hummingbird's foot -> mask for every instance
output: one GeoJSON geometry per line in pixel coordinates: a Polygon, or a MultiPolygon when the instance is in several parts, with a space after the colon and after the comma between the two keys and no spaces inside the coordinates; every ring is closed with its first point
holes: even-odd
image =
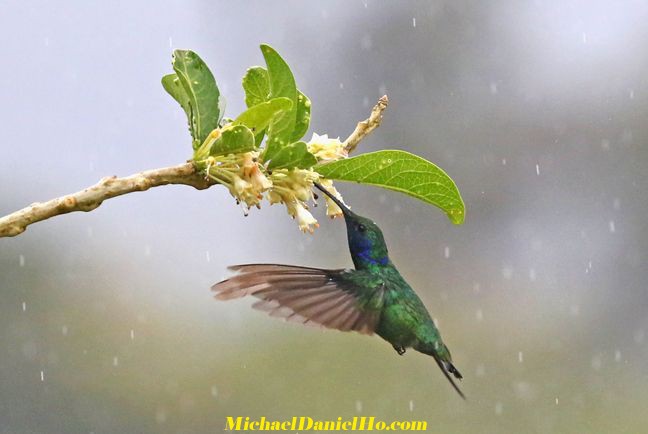
{"type": "Polygon", "coordinates": [[[405,354],[406,350],[404,347],[393,345],[393,347],[397,352],[401,356],[405,354]]]}

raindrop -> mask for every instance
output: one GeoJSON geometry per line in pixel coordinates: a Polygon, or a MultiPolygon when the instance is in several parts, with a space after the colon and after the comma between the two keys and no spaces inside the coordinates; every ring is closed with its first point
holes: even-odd
{"type": "Polygon", "coordinates": [[[629,92],[629,99],[634,99],[635,95],[635,93],[633,89],[630,89],[629,92]]]}
{"type": "Polygon", "coordinates": [[[583,44],[587,44],[587,35],[584,31],[582,34],[582,40],[583,44]]]}
{"type": "Polygon", "coordinates": [[[211,389],[211,393],[212,397],[216,398],[218,395],[218,390],[217,386],[212,386],[211,389]]]}
{"type": "Polygon", "coordinates": [[[171,48],[172,50],[173,46],[172,38],[170,35],[169,40],[169,48],[171,48]]]}
{"type": "Polygon", "coordinates": [[[210,260],[210,252],[208,251],[206,251],[206,261],[209,262],[210,262],[211,258],[210,260]]]}
{"type": "Polygon", "coordinates": [[[119,365],[119,360],[117,356],[114,356],[113,359],[113,366],[116,367],[119,365]]]}
{"type": "Polygon", "coordinates": [[[555,399],[555,405],[558,405],[559,403],[559,399],[557,396],[555,399]]]}
{"type": "Polygon", "coordinates": [[[489,88],[490,86],[490,92],[493,96],[494,95],[498,93],[498,87],[496,82],[491,82],[489,88]]]}
{"type": "Polygon", "coordinates": [[[476,317],[477,321],[482,321],[483,319],[483,313],[482,309],[477,309],[476,313],[476,317]]]}
{"type": "Polygon", "coordinates": [[[640,329],[634,332],[633,339],[637,344],[642,344],[644,340],[645,336],[645,334],[644,330],[640,329]]]}
{"type": "Polygon", "coordinates": [[[519,363],[523,363],[523,353],[524,352],[520,351],[518,353],[518,361],[519,363]]]}
{"type": "Polygon", "coordinates": [[[63,335],[63,336],[67,336],[68,332],[68,327],[65,325],[63,325],[61,329],[61,331],[63,335]]]}
{"type": "Polygon", "coordinates": [[[502,160],[502,165],[506,165],[507,163],[507,161],[504,157],[502,160]]]}
{"type": "Polygon", "coordinates": [[[342,82],[341,83],[340,81],[339,86],[340,89],[344,89],[344,86],[342,82]]]}
{"type": "Polygon", "coordinates": [[[445,246],[444,251],[444,256],[447,260],[450,256],[450,250],[449,246],[445,246]]]}
{"type": "Polygon", "coordinates": [[[617,349],[615,352],[615,354],[614,358],[616,362],[620,362],[621,360],[621,354],[620,350],[617,349]]]}
{"type": "Polygon", "coordinates": [[[361,48],[364,50],[369,50],[372,48],[372,44],[373,45],[371,36],[369,34],[365,34],[361,39],[361,48]]]}
{"type": "Polygon", "coordinates": [[[133,340],[135,339],[135,334],[134,329],[131,329],[130,332],[130,339],[133,340]]]}
{"type": "Polygon", "coordinates": [[[362,401],[358,400],[356,400],[355,405],[356,412],[361,413],[363,408],[362,401]]]}
{"type": "Polygon", "coordinates": [[[539,177],[540,173],[540,169],[539,164],[536,164],[536,173],[539,177]]]}
{"type": "Polygon", "coordinates": [[[497,415],[501,415],[503,411],[503,405],[501,402],[497,402],[495,405],[495,414],[497,415]]]}
{"type": "Polygon", "coordinates": [[[412,19],[412,26],[415,27],[416,27],[416,19],[414,16],[412,19]]]}
{"type": "Polygon", "coordinates": [[[536,280],[536,272],[534,268],[530,268],[529,271],[529,280],[533,282],[536,280]]]}
{"type": "Polygon", "coordinates": [[[473,286],[473,292],[475,293],[479,293],[481,289],[481,287],[479,283],[474,283],[473,286]]]}
{"type": "Polygon", "coordinates": [[[609,223],[609,229],[610,233],[615,233],[616,229],[615,226],[615,222],[612,220],[610,220],[609,223]]]}
{"type": "Polygon", "coordinates": [[[19,256],[19,265],[20,267],[24,267],[25,265],[25,256],[21,254],[19,256]]]}
{"type": "Polygon", "coordinates": [[[598,355],[597,355],[593,357],[591,361],[591,365],[592,369],[597,370],[597,371],[601,369],[602,365],[602,361],[600,356],[598,355]]]}
{"type": "Polygon", "coordinates": [[[411,400],[409,402],[409,411],[412,412],[413,412],[414,408],[414,402],[415,401],[411,400]]]}
{"type": "Polygon", "coordinates": [[[573,316],[579,316],[580,312],[580,306],[576,304],[574,304],[570,306],[570,314],[573,316]]]}
{"type": "Polygon", "coordinates": [[[22,304],[22,310],[25,311],[26,311],[26,306],[27,308],[26,302],[23,301],[22,304]]]}
{"type": "Polygon", "coordinates": [[[40,372],[40,379],[42,383],[44,380],[44,372],[42,369],[40,372]]]}
{"type": "Polygon", "coordinates": [[[610,141],[606,139],[603,139],[601,142],[601,148],[606,151],[610,149],[610,141]]]}

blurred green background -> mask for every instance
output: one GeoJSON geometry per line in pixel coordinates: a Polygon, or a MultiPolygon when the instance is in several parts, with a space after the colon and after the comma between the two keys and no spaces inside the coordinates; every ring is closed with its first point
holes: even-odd
{"type": "Polygon", "coordinates": [[[392,258],[436,318],[461,372],[468,401],[459,400],[430,358],[411,352],[400,358],[383,340],[283,323],[250,309],[251,299],[222,304],[213,300],[208,287],[226,275],[226,265],[250,262],[273,262],[328,267],[350,266],[343,224],[316,213],[322,224],[314,236],[302,235],[282,208],[265,206],[245,217],[224,188],[201,191],[174,185],[111,200],[95,211],[64,216],[34,225],[19,237],[0,241],[0,433],[210,433],[222,431],[226,415],[285,419],[298,415],[333,421],[338,417],[375,416],[383,420],[426,420],[431,433],[635,433],[648,431],[648,261],[648,150],[648,3],[637,1],[336,1],[324,2],[274,1],[234,2],[191,1],[33,2],[4,1],[0,7],[0,74],[1,104],[0,214],[89,186],[102,177],[176,164],[190,157],[190,141],[183,112],[161,87],[160,76],[171,71],[172,48],[193,48],[210,65],[227,100],[230,117],[244,109],[240,80],[247,67],[263,63],[258,44],[271,43],[291,64],[299,86],[313,101],[312,131],[345,137],[384,92],[391,102],[382,127],[361,144],[361,151],[395,148],[415,152],[440,165],[456,180],[468,207],[466,224],[454,227],[439,210],[397,193],[342,183],[338,186],[355,211],[374,218],[384,230],[392,258]]]}

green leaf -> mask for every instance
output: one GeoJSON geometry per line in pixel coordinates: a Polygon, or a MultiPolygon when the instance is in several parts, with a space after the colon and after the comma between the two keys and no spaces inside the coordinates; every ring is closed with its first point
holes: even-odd
{"type": "Polygon", "coordinates": [[[189,97],[182,86],[176,74],[169,74],[162,77],[162,84],[164,88],[181,106],[185,112],[188,120],[190,132],[193,138],[195,134],[193,130],[193,124],[191,121],[191,105],[189,97]]]}
{"type": "Polygon", "coordinates": [[[270,124],[275,116],[280,116],[282,112],[290,111],[293,105],[292,101],[287,98],[282,97],[272,99],[266,102],[263,102],[251,107],[240,115],[238,117],[233,123],[245,125],[256,134],[266,129],[270,124]]]}
{"type": "Polygon", "coordinates": [[[188,99],[190,129],[192,133],[194,150],[198,148],[213,129],[217,128],[225,109],[225,100],[221,96],[213,76],[208,67],[195,52],[188,50],[175,50],[173,54],[173,68],[182,87],[188,99]]]}
{"type": "Polygon", "coordinates": [[[335,180],[350,181],[382,187],[404,193],[436,206],[445,211],[451,221],[455,224],[463,223],[465,215],[465,207],[460,194],[453,180],[441,169],[432,163],[422,158],[404,151],[392,150],[386,150],[364,154],[354,157],[316,166],[315,170],[326,178],[335,180]]]}
{"type": "Polygon", "coordinates": [[[250,129],[244,125],[229,125],[223,128],[221,135],[212,145],[209,152],[209,156],[214,156],[248,152],[256,149],[254,138],[254,135],[250,129]]]}
{"type": "Polygon", "coordinates": [[[311,102],[309,98],[300,91],[298,91],[297,103],[296,118],[296,125],[291,137],[291,141],[296,141],[301,139],[307,131],[309,127],[310,120],[311,106],[311,102]]]}
{"type": "Polygon", "coordinates": [[[289,99],[293,102],[293,107],[282,116],[274,120],[271,124],[268,130],[268,138],[266,142],[266,148],[264,152],[264,159],[269,161],[283,147],[291,143],[292,134],[295,128],[297,108],[297,89],[293,75],[288,65],[274,49],[267,45],[261,45],[261,50],[267,65],[270,88],[270,98],[285,97],[289,99]]]}
{"type": "Polygon", "coordinates": [[[268,165],[268,170],[280,169],[283,168],[285,169],[300,168],[304,169],[313,167],[317,162],[316,157],[307,150],[307,146],[305,142],[297,142],[284,147],[277,152],[268,165]]]}
{"type": "Polygon", "coordinates": [[[267,101],[270,97],[270,85],[268,71],[264,68],[259,66],[248,68],[242,83],[245,93],[245,101],[248,108],[267,101]]]}

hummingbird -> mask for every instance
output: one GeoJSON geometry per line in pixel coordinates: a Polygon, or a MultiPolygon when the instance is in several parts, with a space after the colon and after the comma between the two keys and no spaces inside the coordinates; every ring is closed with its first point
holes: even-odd
{"type": "Polygon", "coordinates": [[[457,393],[465,400],[464,395],[453,379],[463,378],[452,362],[450,351],[444,343],[438,329],[422,301],[392,263],[382,232],[376,223],[370,219],[355,214],[340,200],[318,183],[313,184],[338,205],[342,211],[346,225],[348,242],[354,269],[324,269],[300,266],[273,264],[256,264],[236,265],[227,268],[239,274],[211,286],[217,300],[229,300],[251,295],[259,299],[252,307],[285,319],[342,331],[354,331],[367,335],[376,334],[392,345],[399,355],[404,355],[408,347],[432,357],[457,393]]]}

